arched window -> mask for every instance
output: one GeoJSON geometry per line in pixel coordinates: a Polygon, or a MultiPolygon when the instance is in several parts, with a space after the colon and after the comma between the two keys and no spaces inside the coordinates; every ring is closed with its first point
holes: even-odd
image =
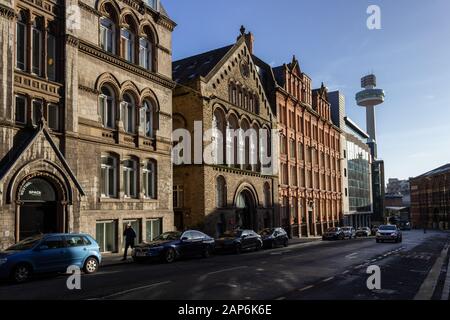
{"type": "Polygon", "coordinates": [[[156,116],[157,118],[156,108],[152,102],[148,100],[144,100],[141,117],[141,124],[143,127],[144,132],[146,137],[150,138],[154,138],[156,133],[157,125],[157,121],[156,116]]]}
{"type": "Polygon", "coordinates": [[[143,173],[143,192],[145,197],[149,199],[156,199],[157,197],[157,162],[154,160],[149,160],[144,164],[143,173]]]}
{"type": "Polygon", "coordinates": [[[136,112],[136,107],[135,100],[131,94],[126,93],[124,96],[124,101],[122,106],[123,108],[123,118],[124,128],[127,133],[135,133],[136,112]]]}
{"type": "Polygon", "coordinates": [[[271,207],[271,199],[272,201],[271,193],[271,189],[269,183],[266,182],[264,185],[264,207],[267,208],[271,207]]]}
{"type": "Polygon", "coordinates": [[[157,67],[156,60],[156,38],[150,26],[145,26],[141,35],[139,42],[139,65],[144,68],[150,71],[156,71],[156,65],[157,67]]]}
{"type": "Polygon", "coordinates": [[[220,165],[224,164],[225,160],[225,153],[226,155],[225,145],[224,141],[226,133],[226,124],[225,115],[222,109],[218,108],[214,112],[213,119],[214,139],[214,156],[215,164],[220,164],[220,165]]]}
{"type": "Polygon", "coordinates": [[[116,101],[114,91],[110,86],[106,85],[101,88],[101,93],[99,97],[99,110],[103,126],[106,128],[115,129],[115,105],[116,101]]]}
{"type": "Polygon", "coordinates": [[[38,76],[41,76],[42,70],[43,43],[43,22],[41,17],[36,17],[34,22],[32,26],[32,73],[38,76]]]}
{"type": "Polygon", "coordinates": [[[21,70],[26,71],[26,64],[27,32],[27,28],[26,24],[27,20],[26,15],[22,10],[19,14],[18,19],[16,25],[16,67],[21,70]]]}
{"type": "Polygon", "coordinates": [[[216,180],[216,202],[217,208],[222,208],[226,207],[227,203],[227,199],[226,182],[224,177],[223,176],[219,176],[216,180]]]}
{"type": "Polygon", "coordinates": [[[134,56],[135,36],[132,30],[128,28],[122,28],[121,31],[121,56],[126,60],[131,63],[135,62],[134,61],[134,56]]]}
{"type": "Polygon", "coordinates": [[[102,49],[113,54],[117,53],[116,52],[116,44],[117,20],[117,16],[114,10],[110,4],[106,4],[105,9],[104,16],[100,18],[100,45],[102,49]]]}
{"type": "Polygon", "coordinates": [[[128,159],[123,162],[123,188],[124,196],[127,198],[137,198],[137,161],[133,159],[128,159]]]}
{"type": "Polygon", "coordinates": [[[117,197],[118,192],[117,191],[117,159],[114,155],[106,154],[101,156],[101,196],[107,198],[113,198],[117,197]]]}

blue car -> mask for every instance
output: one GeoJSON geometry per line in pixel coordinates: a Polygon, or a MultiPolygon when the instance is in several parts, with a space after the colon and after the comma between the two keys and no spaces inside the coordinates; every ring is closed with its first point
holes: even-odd
{"type": "Polygon", "coordinates": [[[190,257],[200,255],[206,258],[210,256],[214,249],[215,240],[202,232],[193,230],[182,232],[167,232],[162,234],[149,243],[144,243],[136,246],[133,251],[133,258],[135,262],[142,262],[151,259],[160,259],[164,262],[169,263],[173,263],[176,259],[184,257],[190,257]]]}
{"type": "Polygon", "coordinates": [[[83,234],[48,234],[31,237],[23,240],[4,251],[0,252],[0,279],[10,279],[18,283],[24,282],[30,279],[33,274],[48,273],[66,272],[69,266],[75,266],[84,270],[85,273],[91,274],[96,272],[101,262],[101,257],[99,245],[91,236],[83,234]]]}

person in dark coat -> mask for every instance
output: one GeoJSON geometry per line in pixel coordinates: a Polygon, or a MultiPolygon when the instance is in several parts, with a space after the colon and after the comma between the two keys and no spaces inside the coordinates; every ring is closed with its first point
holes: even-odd
{"type": "Polygon", "coordinates": [[[133,229],[131,225],[132,224],[128,224],[126,229],[125,229],[123,234],[125,241],[125,248],[124,255],[122,261],[128,260],[127,259],[128,248],[134,248],[135,242],[136,237],[137,237],[136,233],[133,229]]]}

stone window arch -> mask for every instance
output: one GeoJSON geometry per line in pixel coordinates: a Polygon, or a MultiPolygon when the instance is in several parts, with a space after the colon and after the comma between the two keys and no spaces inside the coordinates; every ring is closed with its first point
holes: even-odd
{"type": "Polygon", "coordinates": [[[226,207],[227,203],[227,192],[226,181],[224,177],[222,176],[218,176],[216,180],[216,204],[217,208],[222,208],[226,207]]]}

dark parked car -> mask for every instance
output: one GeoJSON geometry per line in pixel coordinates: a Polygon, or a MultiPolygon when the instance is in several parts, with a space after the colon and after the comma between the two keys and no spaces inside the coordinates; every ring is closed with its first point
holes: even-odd
{"type": "Polygon", "coordinates": [[[345,235],[344,230],[338,227],[333,227],[335,228],[330,228],[323,234],[322,239],[325,240],[343,240],[345,239],[345,235]]]}
{"type": "Polygon", "coordinates": [[[214,250],[214,239],[199,231],[191,230],[183,232],[167,232],[162,234],[149,243],[143,243],[136,246],[133,251],[133,260],[137,262],[143,262],[150,259],[160,259],[164,262],[171,263],[177,259],[185,257],[202,256],[206,258],[210,256],[214,250]]]}
{"type": "Polygon", "coordinates": [[[101,256],[97,242],[90,235],[80,234],[48,234],[27,238],[12,246],[0,253],[0,278],[9,278],[19,283],[29,280],[33,274],[67,272],[68,266],[76,266],[84,270],[84,272],[90,274],[96,272],[101,262],[101,256]]]}
{"type": "Polygon", "coordinates": [[[263,246],[262,237],[252,230],[236,230],[238,231],[228,232],[224,233],[222,237],[216,240],[215,250],[220,251],[233,251],[236,253],[241,253],[242,251],[255,250],[260,250],[263,246]]]}
{"type": "Polygon", "coordinates": [[[378,230],[376,236],[376,243],[388,241],[393,241],[397,243],[402,241],[402,234],[401,232],[396,225],[383,225],[378,228],[378,230]]]}
{"type": "Polygon", "coordinates": [[[283,228],[269,228],[263,230],[259,233],[262,238],[264,247],[267,248],[273,248],[277,246],[282,246],[286,247],[288,246],[289,238],[286,232],[283,228]]]}

